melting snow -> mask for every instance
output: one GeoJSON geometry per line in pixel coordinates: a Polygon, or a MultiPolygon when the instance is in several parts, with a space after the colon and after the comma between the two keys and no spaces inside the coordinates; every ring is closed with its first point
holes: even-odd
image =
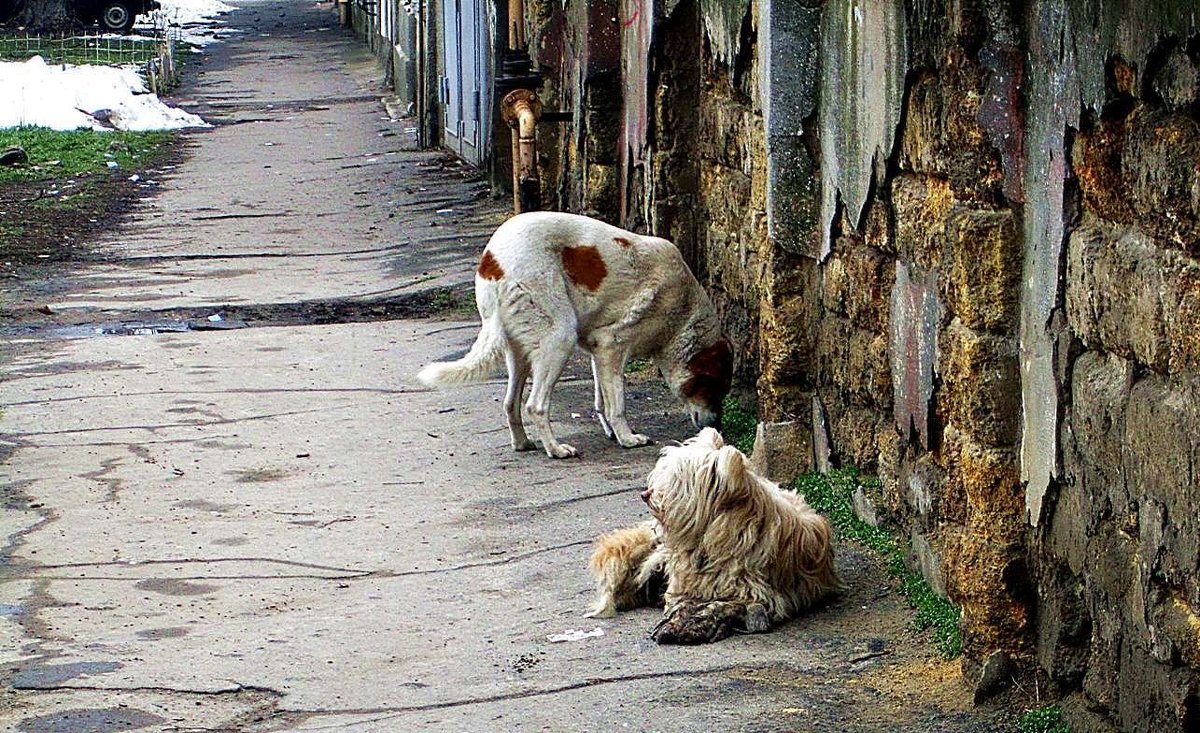
{"type": "Polygon", "coordinates": [[[63,64],[48,65],[41,57],[34,57],[24,62],[0,63],[0,128],[37,126],[60,130],[70,130],[82,128],[138,131],[163,130],[209,126],[200,117],[164,104],[156,95],[150,94],[138,73],[128,68],[86,65],[78,66],[63,64]]]}

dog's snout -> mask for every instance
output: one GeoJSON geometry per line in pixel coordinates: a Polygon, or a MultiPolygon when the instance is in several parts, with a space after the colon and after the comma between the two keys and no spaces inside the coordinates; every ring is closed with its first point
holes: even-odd
{"type": "Polygon", "coordinates": [[[642,492],[641,491],[640,497],[645,503],[649,504],[653,491],[651,488],[648,488],[642,492]]]}
{"type": "Polygon", "coordinates": [[[713,412],[706,410],[694,410],[691,415],[694,426],[699,430],[703,429],[707,427],[711,427],[719,431],[721,428],[721,417],[719,413],[713,412]]]}

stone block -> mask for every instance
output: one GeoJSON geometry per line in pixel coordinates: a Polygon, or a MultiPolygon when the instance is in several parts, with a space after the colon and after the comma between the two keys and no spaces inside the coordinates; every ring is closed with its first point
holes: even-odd
{"type": "Polygon", "coordinates": [[[806,422],[793,420],[782,422],[760,422],[757,426],[753,452],[750,458],[751,467],[758,473],[778,483],[785,483],[813,470],[813,450],[811,425],[806,422]]]}
{"type": "MultiPolygon", "coordinates": [[[[824,263],[822,269],[821,295],[823,307],[829,312],[838,316],[845,316],[848,278],[845,263],[842,256],[843,247],[839,244],[824,263]]],[[[846,240],[842,238],[839,242],[846,240]]]]}
{"type": "Polygon", "coordinates": [[[814,394],[812,400],[812,439],[814,458],[814,469],[821,473],[829,473],[832,469],[832,440],[830,434],[828,417],[820,395],[814,394]]]}
{"type": "Polygon", "coordinates": [[[975,210],[956,207],[947,221],[945,238],[947,246],[947,275],[943,280],[943,293],[948,310],[970,328],[1001,333],[1012,333],[1016,324],[1022,265],[1022,242],[1012,211],[975,210]]]}
{"type": "Polygon", "coordinates": [[[1166,113],[1147,110],[1145,114],[1137,115],[1131,120],[1122,155],[1122,171],[1136,217],[1141,224],[1165,244],[1188,252],[1194,256],[1200,256],[1200,123],[1186,113],[1166,113]]]}
{"type": "Polygon", "coordinates": [[[614,221],[618,212],[618,195],[616,170],[614,166],[591,163],[586,168],[586,175],[584,209],[593,215],[608,221],[614,221]]]}
{"type": "Polygon", "coordinates": [[[1194,467],[1200,464],[1200,442],[1191,438],[1200,434],[1200,377],[1166,378],[1150,375],[1134,384],[1131,391],[1126,416],[1123,465],[1133,501],[1145,509],[1139,516],[1142,559],[1153,573],[1173,586],[1182,587],[1200,572],[1200,487],[1194,477],[1194,467]]]}
{"type": "Polygon", "coordinates": [[[834,403],[829,405],[830,432],[832,452],[838,465],[855,467],[867,473],[875,473],[878,459],[878,450],[877,431],[881,428],[876,410],[834,403]]]}
{"type": "Polygon", "coordinates": [[[1185,254],[1159,247],[1139,228],[1118,229],[1093,222],[1074,231],[1070,237],[1067,256],[1066,302],[1069,325],[1085,344],[1133,358],[1159,372],[1195,371],[1200,365],[1200,332],[1194,319],[1200,312],[1200,263],[1185,254]]]}
{"type": "Polygon", "coordinates": [[[1063,428],[1066,470],[1083,493],[1080,502],[1088,508],[1085,530],[1089,533],[1093,532],[1099,517],[1126,513],[1131,503],[1122,463],[1126,407],[1133,384],[1135,363],[1116,354],[1089,351],[1076,358],[1071,374],[1071,407],[1067,423],[1063,428]]]}
{"type": "Polygon", "coordinates": [[[846,278],[845,297],[845,313],[855,326],[879,334],[887,333],[888,298],[894,278],[895,259],[872,247],[861,246],[844,253],[846,278]]]}
{"type": "Polygon", "coordinates": [[[959,49],[950,51],[950,58],[938,70],[919,73],[909,85],[907,114],[904,120],[899,163],[902,170],[936,176],[946,180],[960,198],[989,203],[998,202],[1003,183],[1003,174],[998,156],[979,121],[986,76],[985,71],[959,49]]]}
{"type": "Polygon", "coordinates": [[[1080,576],[1058,563],[1048,562],[1039,581],[1039,591],[1037,595],[1037,615],[1039,620],[1037,633],[1038,664],[1058,683],[1071,688],[1078,685],[1082,680],[1087,668],[1092,628],[1091,618],[1085,602],[1083,580],[1080,576]]]}
{"type": "Polygon", "coordinates": [[[891,199],[895,220],[895,246],[898,259],[916,266],[923,271],[933,271],[941,264],[945,242],[945,228],[951,212],[955,205],[955,198],[948,182],[943,179],[924,176],[898,175],[893,178],[891,186],[891,199]]]}
{"type": "Polygon", "coordinates": [[[804,139],[798,135],[772,135],[767,139],[766,192],[769,233],[776,246],[792,254],[816,257],[820,245],[817,237],[820,200],[819,180],[814,174],[816,162],[804,139]]]}
{"type": "Polygon", "coordinates": [[[843,394],[853,398],[853,404],[886,409],[890,404],[892,390],[887,340],[884,336],[856,328],[846,319],[827,317],[822,320],[818,327],[816,355],[817,375],[819,382],[833,386],[843,394]]]}
{"type": "Polygon", "coordinates": [[[952,423],[985,446],[997,448],[1010,448],[1016,443],[1020,422],[1020,404],[1018,350],[1013,336],[998,336],[974,331],[956,319],[939,334],[939,349],[937,355],[937,372],[941,381],[935,397],[937,413],[943,424],[952,423]]]}
{"type": "MultiPolygon", "coordinates": [[[[760,351],[759,355],[759,390],[792,386],[810,390],[816,375],[815,318],[812,313],[813,305],[810,298],[802,293],[777,299],[768,297],[768,293],[763,293],[759,306],[760,351]]],[[[796,406],[793,415],[807,414],[809,406],[806,399],[804,404],[796,406]]],[[[772,281],[763,282],[763,288],[773,286],[772,281]]]]}
{"type": "Polygon", "coordinates": [[[1189,57],[1185,49],[1175,46],[1168,51],[1151,79],[1151,86],[1167,106],[1174,110],[1186,110],[1200,101],[1200,69],[1189,57]]]}
{"type": "Polygon", "coordinates": [[[946,590],[943,572],[943,564],[941,555],[934,547],[933,543],[923,534],[914,531],[910,535],[910,543],[913,565],[934,591],[945,598],[946,590]]]}
{"type": "Polygon", "coordinates": [[[1080,131],[1075,137],[1071,153],[1074,171],[1081,190],[1084,206],[1093,215],[1115,223],[1130,224],[1134,222],[1135,215],[1121,169],[1121,157],[1127,130],[1124,120],[1105,120],[1096,127],[1080,131]]]}
{"type": "Polygon", "coordinates": [[[943,472],[931,454],[925,453],[902,465],[899,474],[899,492],[901,500],[901,510],[908,518],[908,525],[927,531],[934,531],[942,520],[954,521],[947,516],[943,502],[943,491],[949,485],[943,472]]]}
{"type": "Polygon", "coordinates": [[[895,281],[890,294],[889,339],[888,348],[891,364],[891,381],[893,388],[893,415],[896,426],[905,438],[914,432],[922,448],[928,449],[933,446],[931,417],[938,328],[942,315],[942,309],[937,296],[937,272],[925,274],[912,269],[903,262],[898,262],[895,269],[895,281]]]}

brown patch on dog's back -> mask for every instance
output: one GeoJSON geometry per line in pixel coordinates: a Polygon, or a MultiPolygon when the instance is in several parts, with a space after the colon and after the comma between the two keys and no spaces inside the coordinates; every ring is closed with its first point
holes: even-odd
{"type": "Polygon", "coordinates": [[[597,291],[607,274],[607,268],[596,246],[584,246],[582,247],[564,247],[561,255],[565,274],[571,282],[582,288],[593,291],[597,291]]]}
{"type": "Polygon", "coordinates": [[[680,388],[681,395],[688,399],[702,403],[715,409],[719,408],[721,402],[729,390],[732,380],[733,357],[731,347],[725,339],[721,338],[712,345],[696,354],[686,365],[691,375],[680,388]]]}
{"type": "Polygon", "coordinates": [[[634,243],[630,239],[622,237],[615,237],[614,240],[618,245],[625,248],[632,247],[634,243]]]}
{"type": "Polygon", "coordinates": [[[478,275],[485,280],[497,281],[503,278],[505,273],[495,258],[489,250],[485,250],[481,258],[477,271],[478,275]]]}

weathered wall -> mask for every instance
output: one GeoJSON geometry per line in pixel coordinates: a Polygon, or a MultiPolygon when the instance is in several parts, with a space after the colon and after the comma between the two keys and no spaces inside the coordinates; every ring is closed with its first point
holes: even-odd
{"type": "MultiPolygon", "coordinates": [[[[1066,152],[1074,182],[1064,254],[1064,290],[1058,302],[1070,341],[1061,391],[1062,419],[1057,427],[1062,450],[1062,479],[1047,492],[1036,548],[1043,563],[1039,579],[1039,660],[1057,678],[1082,686],[1089,700],[1130,730],[1197,730],[1200,724],[1200,370],[1200,106],[1200,36],[1192,18],[1163,30],[1150,23],[1123,18],[1117,26],[1138,43],[1107,47],[1127,55],[1111,59],[1100,105],[1084,107],[1079,129],[1066,152]]],[[[1068,14],[1063,24],[1078,34],[1081,17],[1068,14]]]]}
{"type": "Polygon", "coordinates": [[[1039,667],[1066,691],[1082,690],[1082,704],[1072,708],[1081,729],[1092,729],[1095,714],[1129,731],[1193,730],[1200,725],[1200,610],[1197,464],[1200,414],[1195,334],[1200,310],[1200,38],[1189,3],[1153,2],[911,3],[889,16],[883,3],[830,0],[823,7],[821,82],[825,90],[858,89],[854,99],[825,95],[820,120],[823,237],[816,386],[833,459],[878,470],[885,490],[873,500],[912,538],[912,562],[963,608],[964,672],[983,689],[995,673],[1039,667]],[[902,107],[892,120],[895,73],[905,78],[902,107]],[[846,80],[846,69],[871,68],[876,77],[846,80]]]}
{"type": "MultiPolygon", "coordinates": [[[[855,465],[882,477],[872,509],[911,540],[910,563],[963,608],[964,675],[981,692],[1014,674],[1040,672],[1081,703],[1067,706],[1081,731],[1108,723],[1146,732],[1200,730],[1200,173],[1200,17],[1188,0],[1040,0],[997,2],[978,0],[621,0],[601,73],[589,74],[588,44],[577,27],[567,60],[582,59],[562,83],[577,90],[576,130],[564,135],[559,203],[675,239],[708,287],[739,347],[741,376],[756,379],[763,421],[798,421],[810,429],[816,464],[855,465]]],[[[569,1],[567,26],[600,22],[569,1]]]]}

